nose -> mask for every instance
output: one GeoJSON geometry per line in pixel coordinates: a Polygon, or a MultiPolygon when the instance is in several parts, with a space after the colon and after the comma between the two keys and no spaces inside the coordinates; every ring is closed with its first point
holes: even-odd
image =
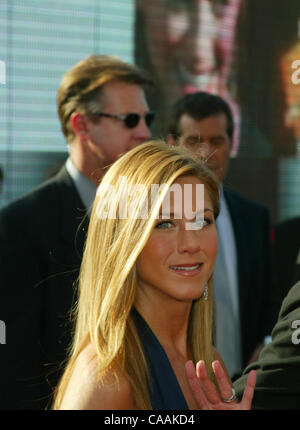
{"type": "Polygon", "coordinates": [[[192,64],[193,71],[197,74],[204,74],[209,73],[216,68],[216,59],[215,44],[217,39],[218,29],[218,23],[212,9],[212,6],[210,2],[201,2],[198,6],[198,12],[194,18],[195,22],[191,29],[191,34],[193,47],[192,64]]]}
{"type": "Polygon", "coordinates": [[[190,254],[194,254],[198,252],[200,249],[200,240],[196,230],[191,230],[183,229],[179,232],[178,237],[178,252],[181,254],[186,253],[190,254]]]}
{"type": "Polygon", "coordinates": [[[207,144],[206,141],[201,141],[200,143],[190,148],[187,144],[187,149],[191,151],[196,157],[198,160],[206,162],[211,162],[214,160],[216,151],[214,147],[208,142],[207,144]]]}
{"type": "Polygon", "coordinates": [[[196,36],[194,40],[194,48],[191,61],[192,63],[192,69],[195,74],[205,74],[210,73],[215,69],[217,65],[216,52],[215,46],[216,40],[211,34],[211,36],[206,34],[205,35],[201,33],[196,36]]]}
{"type": "Polygon", "coordinates": [[[212,157],[213,149],[209,142],[210,141],[203,140],[205,141],[200,142],[196,149],[198,158],[202,160],[206,160],[212,157]]]}

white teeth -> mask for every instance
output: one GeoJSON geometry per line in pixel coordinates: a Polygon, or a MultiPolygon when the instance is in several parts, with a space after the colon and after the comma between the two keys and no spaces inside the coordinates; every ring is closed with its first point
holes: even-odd
{"type": "Polygon", "coordinates": [[[191,271],[196,269],[200,267],[200,264],[196,264],[198,265],[188,267],[178,266],[171,266],[172,269],[179,270],[191,271]]]}

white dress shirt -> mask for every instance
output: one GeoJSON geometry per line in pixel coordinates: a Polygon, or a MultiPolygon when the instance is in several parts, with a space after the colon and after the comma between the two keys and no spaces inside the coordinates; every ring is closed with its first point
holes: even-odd
{"type": "Polygon", "coordinates": [[[238,374],[242,371],[242,361],[241,338],[239,309],[238,271],[236,249],[234,233],[231,219],[228,207],[224,198],[223,187],[221,187],[220,194],[220,213],[217,219],[217,225],[219,242],[219,246],[214,275],[215,322],[215,345],[217,349],[224,361],[230,376],[238,374]]]}
{"type": "Polygon", "coordinates": [[[96,196],[97,186],[79,171],[69,156],[66,162],[66,168],[74,183],[80,197],[85,207],[90,214],[91,207],[96,196]]]}

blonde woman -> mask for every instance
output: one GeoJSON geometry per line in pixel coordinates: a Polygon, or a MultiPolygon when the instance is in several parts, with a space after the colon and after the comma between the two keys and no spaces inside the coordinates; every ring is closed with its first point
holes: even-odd
{"type": "MultiPolygon", "coordinates": [[[[213,301],[212,276],[217,250],[217,234],[215,220],[219,211],[219,197],[217,183],[212,173],[180,149],[167,146],[164,142],[149,142],[135,148],[123,156],[109,168],[99,187],[93,207],[80,275],[78,304],[76,310],[76,329],[69,360],[56,392],[54,409],[192,409],[197,408],[185,369],[185,363],[190,360],[197,362],[202,359],[206,364],[212,386],[221,378],[220,397],[226,400],[231,397],[231,383],[221,360],[212,346],[212,307],[213,301]],[[219,359],[215,365],[217,381],[212,370],[214,359],[219,359]]],[[[249,403],[225,403],[233,408],[250,407],[249,403]]]]}

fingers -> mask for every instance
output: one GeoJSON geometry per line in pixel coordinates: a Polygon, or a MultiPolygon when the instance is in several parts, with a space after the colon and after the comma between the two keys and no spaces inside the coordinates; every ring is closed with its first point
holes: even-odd
{"type": "Polygon", "coordinates": [[[201,383],[201,387],[205,393],[208,401],[212,404],[216,404],[217,403],[221,400],[218,392],[215,385],[214,384],[208,376],[205,364],[203,360],[200,360],[197,364],[196,368],[197,374],[198,377],[201,383]]]}
{"type": "Polygon", "coordinates": [[[256,383],[256,372],[255,370],[251,370],[247,378],[247,382],[246,385],[241,402],[243,409],[251,409],[252,402],[254,394],[254,391],[256,383]]]}
{"type": "Polygon", "coordinates": [[[212,363],[212,367],[219,387],[220,395],[222,399],[229,399],[232,395],[232,384],[225,373],[223,367],[218,360],[217,360],[212,363]]]}
{"type": "Polygon", "coordinates": [[[187,361],[185,365],[186,373],[187,376],[189,380],[191,380],[195,378],[197,378],[195,368],[193,363],[190,359],[189,361],[187,361]]]}
{"type": "Polygon", "coordinates": [[[218,383],[220,394],[214,384],[209,378],[204,361],[200,360],[195,367],[192,361],[188,361],[185,366],[186,370],[186,374],[192,391],[199,408],[203,410],[206,409],[222,409],[233,410],[238,409],[247,410],[251,409],[252,402],[256,383],[256,372],[253,370],[249,373],[246,385],[241,402],[234,401],[229,403],[224,403],[224,399],[229,399],[232,395],[232,384],[219,361],[217,360],[212,363],[212,367],[218,383]]]}
{"type": "Polygon", "coordinates": [[[209,407],[205,394],[204,394],[197,376],[196,371],[194,365],[192,361],[188,361],[185,365],[187,378],[188,378],[189,384],[193,394],[198,406],[200,410],[205,410],[209,409],[209,407]]]}

